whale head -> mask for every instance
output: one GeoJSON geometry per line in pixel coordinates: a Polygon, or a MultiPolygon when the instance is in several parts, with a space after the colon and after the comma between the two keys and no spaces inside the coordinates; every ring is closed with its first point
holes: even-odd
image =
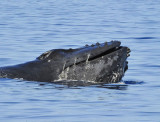
{"type": "Polygon", "coordinates": [[[111,83],[120,81],[122,77],[123,77],[125,72],[128,68],[128,63],[126,60],[129,55],[130,49],[127,47],[119,46],[122,44],[118,41],[113,41],[109,42],[106,42],[101,44],[99,43],[93,44],[89,46],[90,45],[87,45],[83,47],[75,49],[56,49],[48,51],[44,53],[36,59],[43,62],[47,62],[52,67],[53,65],[54,72],[53,76],[55,77],[56,75],[56,80],[76,80],[85,81],[98,82],[111,83]]]}

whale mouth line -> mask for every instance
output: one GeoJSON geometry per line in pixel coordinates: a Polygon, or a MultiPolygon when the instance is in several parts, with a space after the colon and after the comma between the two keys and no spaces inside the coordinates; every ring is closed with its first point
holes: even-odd
{"type": "Polygon", "coordinates": [[[121,46],[119,47],[115,47],[101,53],[95,56],[88,59],[88,61],[90,61],[100,58],[109,54],[117,51],[121,49],[123,47],[121,46]]]}

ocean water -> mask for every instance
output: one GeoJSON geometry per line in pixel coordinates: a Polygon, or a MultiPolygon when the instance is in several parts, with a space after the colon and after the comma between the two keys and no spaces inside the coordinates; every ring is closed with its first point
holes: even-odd
{"type": "Polygon", "coordinates": [[[18,64],[33,60],[47,50],[58,48],[76,48],[88,44],[113,40],[118,40],[122,42],[122,45],[127,46],[132,50],[131,55],[128,59],[129,63],[129,68],[122,80],[126,83],[125,88],[111,89],[106,86],[101,87],[97,86],[75,87],[71,87],[50,83],[44,83],[11,79],[0,79],[0,121],[5,122],[15,122],[19,121],[24,122],[87,122],[120,121],[124,122],[139,121],[149,121],[160,122],[160,36],[160,7],[159,0],[134,0],[130,1],[126,0],[83,0],[79,1],[75,0],[47,0],[43,1],[37,0],[6,0],[0,3],[0,66],[5,66],[18,64]]]}

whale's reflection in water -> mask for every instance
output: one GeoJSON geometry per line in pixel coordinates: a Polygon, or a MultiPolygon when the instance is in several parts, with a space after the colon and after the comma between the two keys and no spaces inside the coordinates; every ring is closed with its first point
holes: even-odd
{"type": "Polygon", "coordinates": [[[90,87],[103,88],[112,89],[121,90],[125,90],[127,89],[129,85],[139,84],[143,84],[145,82],[141,81],[132,81],[134,80],[128,81],[123,81],[116,83],[107,84],[103,83],[89,82],[85,81],[65,80],[60,80],[62,81],[58,81],[53,83],[40,82],[36,82],[41,86],[47,86],[45,85],[49,86],[47,85],[51,86],[50,88],[60,89],[61,90],[70,88],[68,89],[81,89],[83,87],[90,87]]]}

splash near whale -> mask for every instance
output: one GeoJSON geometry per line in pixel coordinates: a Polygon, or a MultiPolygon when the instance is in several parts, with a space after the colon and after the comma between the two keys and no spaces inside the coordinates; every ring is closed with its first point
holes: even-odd
{"type": "Polygon", "coordinates": [[[46,52],[41,55],[34,60],[29,62],[12,66],[0,67],[0,78],[13,78],[11,79],[17,78],[26,80],[31,81],[54,82],[65,80],[69,80],[71,81],[75,80],[80,81],[86,81],[100,83],[116,83],[120,81],[124,75],[124,74],[128,68],[127,56],[128,58],[130,51],[129,47],[121,46],[121,42],[117,41],[110,41],[112,42],[107,42],[100,44],[101,43],[92,44],[91,46],[87,45],[84,46],[79,48],[73,49],[54,49],[46,52]]]}

